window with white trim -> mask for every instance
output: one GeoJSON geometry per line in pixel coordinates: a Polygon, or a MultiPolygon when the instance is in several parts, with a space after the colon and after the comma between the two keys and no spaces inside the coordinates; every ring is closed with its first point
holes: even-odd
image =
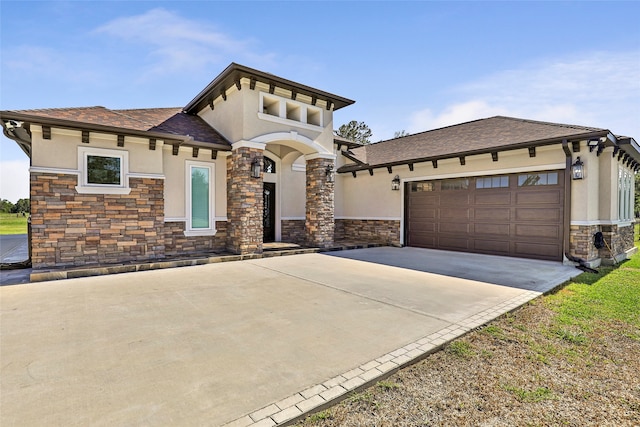
{"type": "Polygon", "coordinates": [[[215,180],[214,169],[215,165],[211,163],[192,161],[186,161],[186,175],[185,179],[186,187],[186,201],[187,219],[185,235],[212,235],[216,233],[215,224],[215,207],[214,203],[215,199],[214,186],[215,180]]]}
{"type": "Polygon", "coordinates": [[[618,210],[619,220],[628,221],[633,219],[634,189],[634,175],[630,170],[620,167],[619,170],[618,195],[618,210]]]}
{"type": "Polygon", "coordinates": [[[78,148],[78,168],[80,172],[79,185],[75,188],[80,193],[103,194],[128,194],[130,191],[128,180],[128,151],[116,150],[82,146],[78,148]]]}

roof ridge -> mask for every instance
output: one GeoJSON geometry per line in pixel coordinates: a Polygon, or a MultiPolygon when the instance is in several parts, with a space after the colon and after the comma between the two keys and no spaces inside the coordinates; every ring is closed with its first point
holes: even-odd
{"type": "Polygon", "coordinates": [[[153,123],[142,120],[139,118],[130,116],[130,115],[124,113],[122,112],[127,110],[108,110],[116,114],[125,117],[128,119],[135,121],[150,127],[154,127],[157,126],[153,123]]]}
{"type": "Polygon", "coordinates": [[[567,128],[578,129],[584,129],[595,130],[593,129],[601,130],[605,130],[607,129],[578,125],[561,123],[545,121],[512,117],[508,116],[504,116],[498,115],[490,118],[501,118],[518,121],[529,123],[549,125],[567,128]]]}
{"type": "Polygon", "coordinates": [[[51,111],[72,110],[77,110],[96,109],[100,109],[109,110],[109,109],[103,106],[87,106],[83,107],[64,107],[46,108],[28,109],[12,110],[15,111],[51,111]]]}

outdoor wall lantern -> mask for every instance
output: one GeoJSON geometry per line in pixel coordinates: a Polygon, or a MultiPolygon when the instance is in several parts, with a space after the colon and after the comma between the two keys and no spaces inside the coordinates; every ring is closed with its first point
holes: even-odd
{"type": "Polygon", "coordinates": [[[334,182],[334,168],[333,164],[329,164],[326,168],[326,181],[329,182],[334,182]]]}
{"type": "Polygon", "coordinates": [[[400,179],[398,175],[396,175],[391,182],[391,189],[394,191],[398,191],[400,188],[400,179]]]}
{"type": "Polygon", "coordinates": [[[253,160],[251,164],[251,177],[256,178],[260,178],[261,174],[261,163],[260,159],[256,156],[253,160]]]}
{"type": "Polygon", "coordinates": [[[575,180],[580,180],[584,178],[584,165],[579,156],[578,156],[576,160],[572,165],[571,167],[572,175],[572,179],[575,180]]]}

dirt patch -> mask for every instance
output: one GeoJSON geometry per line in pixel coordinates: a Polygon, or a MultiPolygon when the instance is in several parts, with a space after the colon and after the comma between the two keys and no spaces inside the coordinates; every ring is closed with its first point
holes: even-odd
{"type": "Polygon", "coordinates": [[[640,348],[639,331],[624,323],[595,324],[588,332],[569,326],[560,326],[554,320],[556,313],[544,304],[544,300],[538,300],[495,321],[487,327],[470,333],[419,363],[401,371],[363,392],[355,394],[336,406],[306,419],[302,426],[512,426],[516,425],[621,426],[640,426],[640,348]]]}

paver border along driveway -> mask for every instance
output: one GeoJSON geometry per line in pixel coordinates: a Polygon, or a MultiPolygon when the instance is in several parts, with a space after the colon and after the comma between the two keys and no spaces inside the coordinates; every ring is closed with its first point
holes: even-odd
{"type": "MultiPolygon", "coordinates": [[[[441,344],[539,295],[531,283],[522,289],[359,260],[344,257],[381,257],[390,262],[418,253],[408,248],[374,248],[331,254],[310,254],[4,287],[0,288],[0,425],[14,425],[234,425],[273,425],[291,420],[417,358],[441,344]]],[[[546,283],[549,288],[580,272],[557,263],[533,263],[530,274],[533,278],[546,269],[557,283],[546,283]]],[[[507,270],[510,260],[490,257],[507,270]]],[[[528,276],[519,263],[512,275],[528,276]]]]}

